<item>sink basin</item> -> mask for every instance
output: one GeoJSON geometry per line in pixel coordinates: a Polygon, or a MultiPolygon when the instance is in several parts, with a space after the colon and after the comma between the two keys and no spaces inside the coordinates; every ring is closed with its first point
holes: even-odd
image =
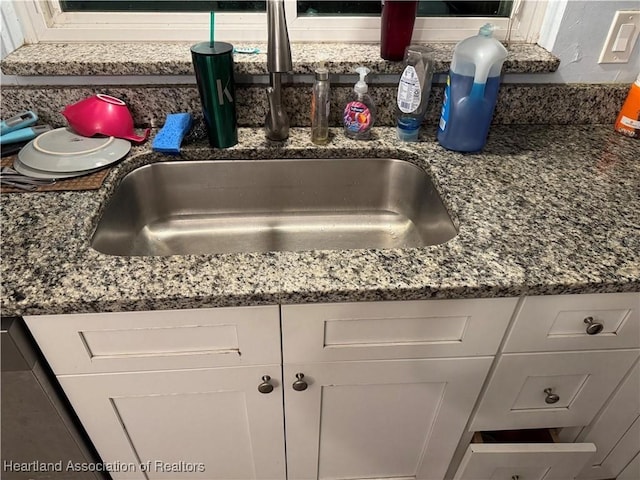
{"type": "Polygon", "coordinates": [[[408,162],[395,159],[277,159],[273,160],[216,160],[155,163],[138,168],[125,177],[107,203],[92,240],[92,248],[105,254],[125,256],[158,256],[215,253],[421,247],[446,242],[458,234],[429,176],[420,168],[408,162]]]}

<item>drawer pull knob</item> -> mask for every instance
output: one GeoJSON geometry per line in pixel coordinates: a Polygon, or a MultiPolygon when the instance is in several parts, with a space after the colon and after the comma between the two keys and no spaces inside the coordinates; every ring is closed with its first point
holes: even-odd
{"type": "Polygon", "coordinates": [[[265,375],[262,377],[262,381],[263,382],[258,385],[258,391],[263,394],[268,394],[272,392],[274,388],[274,387],[270,382],[271,378],[269,375],[265,375]]]}
{"type": "Polygon", "coordinates": [[[559,395],[553,393],[553,389],[551,388],[547,388],[543,390],[546,395],[545,399],[545,403],[549,404],[553,404],[557,403],[560,399],[559,395]]]}
{"type": "Polygon", "coordinates": [[[586,331],[587,334],[592,335],[596,335],[600,333],[603,329],[603,324],[596,322],[594,318],[590,316],[584,319],[584,323],[587,324],[586,331]]]}
{"type": "Polygon", "coordinates": [[[302,373],[297,373],[296,376],[297,380],[294,382],[292,386],[295,391],[303,391],[307,389],[308,385],[306,381],[304,379],[304,374],[302,373]]]}
{"type": "Polygon", "coordinates": [[[518,480],[520,479],[519,475],[512,475],[511,480],[518,480]]]}

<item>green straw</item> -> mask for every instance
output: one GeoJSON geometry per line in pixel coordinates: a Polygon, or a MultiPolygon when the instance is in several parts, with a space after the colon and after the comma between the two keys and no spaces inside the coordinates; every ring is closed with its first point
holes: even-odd
{"type": "Polygon", "coordinates": [[[214,11],[210,11],[210,47],[213,48],[215,43],[214,39],[215,23],[215,13],[214,11]]]}

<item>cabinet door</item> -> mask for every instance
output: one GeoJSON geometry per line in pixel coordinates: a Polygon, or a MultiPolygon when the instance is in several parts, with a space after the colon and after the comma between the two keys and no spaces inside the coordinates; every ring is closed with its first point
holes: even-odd
{"type": "Polygon", "coordinates": [[[616,478],[636,455],[640,452],[640,364],[636,363],[635,367],[630,372],[628,377],[597,419],[586,431],[579,436],[579,441],[592,442],[596,444],[598,451],[578,477],[582,480],[590,480],[616,478]]]}
{"type": "Polygon", "coordinates": [[[369,479],[404,478],[437,480],[443,478],[491,363],[492,357],[473,358],[338,362],[311,364],[288,364],[284,366],[284,380],[288,478],[294,480],[339,479],[369,479]],[[303,373],[308,387],[302,391],[293,390],[292,385],[297,373],[303,373]]]}
{"type": "Polygon", "coordinates": [[[629,463],[623,471],[617,478],[617,480],[637,480],[640,476],[640,453],[635,456],[633,460],[629,463]]]}
{"type": "Polygon", "coordinates": [[[280,365],[267,366],[90,375],[60,376],[59,380],[103,461],[116,467],[111,473],[114,480],[129,479],[166,479],[247,480],[251,479],[280,480],[285,479],[284,434],[280,365]],[[269,375],[275,387],[271,393],[261,394],[257,389],[263,375],[269,375]]]}

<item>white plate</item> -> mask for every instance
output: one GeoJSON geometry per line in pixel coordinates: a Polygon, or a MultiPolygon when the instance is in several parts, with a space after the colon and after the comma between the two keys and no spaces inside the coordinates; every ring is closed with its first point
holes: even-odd
{"type": "Polygon", "coordinates": [[[83,137],[66,128],[59,128],[42,134],[31,141],[20,150],[18,157],[23,166],[49,173],[75,173],[102,168],[116,162],[124,157],[129,151],[132,145],[129,141],[112,137],[83,137]]]}
{"type": "Polygon", "coordinates": [[[100,167],[96,169],[89,170],[85,170],[78,172],[68,172],[64,173],[60,172],[48,172],[34,169],[23,164],[18,158],[14,158],[13,167],[18,173],[29,177],[43,179],[63,179],[77,177],[90,174],[102,169],[104,167],[100,167]]]}

